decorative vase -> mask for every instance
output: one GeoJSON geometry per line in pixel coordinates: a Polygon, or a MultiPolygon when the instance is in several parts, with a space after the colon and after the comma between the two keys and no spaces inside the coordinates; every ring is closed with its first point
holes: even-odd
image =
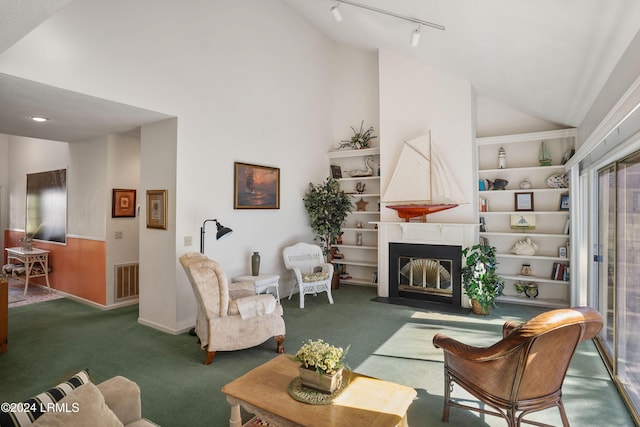
{"type": "Polygon", "coordinates": [[[333,393],[336,390],[342,385],[343,369],[341,368],[332,375],[326,374],[319,374],[313,369],[306,368],[302,366],[299,369],[300,378],[303,385],[310,388],[329,394],[333,393]]]}
{"type": "Polygon", "coordinates": [[[471,299],[472,309],[472,313],[480,315],[488,315],[490,312],[490,310],[487,306],[487,310],[483,310],[482,306],[475,300],[471,299]]]}
{"type": "Polygon", "coordinates": [[[25,251],[31,251],[33,248],[33,240],[30,236],[26,236],[19,239],[20,243],[21,249],[25,251]]]}
{"type": "Polygon", "coordinates": [[[253,252],[253,254],[251,257],[251,262],[252,276],[257,276],[259,275],[260,261],[260,256],[259,252],[253,252]]]}

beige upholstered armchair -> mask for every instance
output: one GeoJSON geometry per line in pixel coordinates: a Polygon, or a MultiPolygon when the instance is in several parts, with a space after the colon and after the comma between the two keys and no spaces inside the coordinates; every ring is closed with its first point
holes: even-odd
{"type": "Polygon", "coordinates": [[[448,421],[450,407],[463,408],[503,417],[510,427],[533,422],[522,419],[529,413],[557,406],[564,426],[568,427],[569,423],[562,402],[562,385],[570,362],[578,344],[597,335],[602,327],[602,319],[598,311],[585,307],[553,310],[537,316],[521,325],[509,322],[503,325],[503,339],[495,344],[486,348],[472,347],[440,334],[433,337],[433,344],[444,350],[445,362],[445,388],[443,421],[448,421]],[[495,411],[464,405],[450,397],[455,382],[495,411]]]}
{"type": "Polygon", "coordinates": [[[304,309],[304,298],[305,294],[316,294],[319,292],[327,292],[329,303],[333,304],[333,300],[331,292],[331,280],[333,275],[334,269],[333,265],[325,262],[322,250],[319,246],[300,242],[292,246],[286,247],[283,251],[283,257],[286,268],[294,272],[295,276],[295,283],[292,285],[289,299],[291,299],[296,284],[299,288],[300,302],[299,307],[304,309]]]}
{"type": "Polygon", "coordinates": [[[277,353],[284,353],[285,326],[282,307],[271,294],[255,295],[253,282],[237,282],[229,284],[222,268],[218,263],[197,252],[183,254],[179,259],[191,283],[196,299],[198,307],[195,330],[202,348],[207,350],[206,365],[211,363],[217,351],[227,351],[243,349],[257,346],[272,337],[277,341],[277,353]]]}

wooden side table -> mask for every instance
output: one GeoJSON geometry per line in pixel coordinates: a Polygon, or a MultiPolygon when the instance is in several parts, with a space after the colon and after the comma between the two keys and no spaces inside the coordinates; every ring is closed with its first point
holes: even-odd
{"type": "Polygon", "coordinates": [[[232,282],[248,281],[254,283],[255,289],[256,294],[260,294],[265,292],[269,290],[269,289],[273,289],[277,301],[280,301],[279,290],[279,275],[261,274],[257,276],[249,275],[245,275],[232,278],[232,282]]]}
{"type": "Polygon", "coordinates": [[[13,247],[11,248],[6,248],[8,263],[12,260],[16,260],[24,264],[25,268],[25,282],[24,295],[26,296],[30,278],[41,277],[45,277],[47,287],[51,290],[48,273],[48,259],[49,251],[41,249],[34,248],[31,250],[25,250],[19,247],[13,247]],[[37,264],[40,266],[43,272],[41,273],[34,273],[34,268],[37,264]]]}

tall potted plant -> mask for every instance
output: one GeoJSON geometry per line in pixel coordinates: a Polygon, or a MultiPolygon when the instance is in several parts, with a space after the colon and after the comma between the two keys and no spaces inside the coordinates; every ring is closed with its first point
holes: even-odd
{"type": "Polygon", "coordinates": [[[462,269],[462,275],[465,294],[471,299],[472,307],[475,314],[488,314],[491,308],[495,306],[495,299],[502,294],[504,287],[504,281],[496,272],[496,248],[488,245],[478,244],[463,249],[462,254],[465,259],[465,265],[462,269]]]}
{"type": "Polygon", "coordinates": [[[308,189],[303,199],[305,208],[311,220],[311,226],[316,235],[317,239],[321,242],[325,255],[329,254],[332,246],[340,234],[341,228],[347,216],[352,210],[352,205],[350,196],[345,193],[340,188],[338,181],[333,178],[329,177],[323,183],[314,185],[313,183],[309,183],[308,189]]]}

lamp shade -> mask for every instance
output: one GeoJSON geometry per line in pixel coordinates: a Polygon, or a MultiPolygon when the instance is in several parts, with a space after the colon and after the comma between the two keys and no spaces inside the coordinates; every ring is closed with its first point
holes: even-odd
{"type": "Polygon", "coordinates": [[[216,239],[219,240],[225,237],[229,234],[233,232],[233,230],[227,227],[223,226],[218,222],[216,221],[217,228],[216,239]]]}

